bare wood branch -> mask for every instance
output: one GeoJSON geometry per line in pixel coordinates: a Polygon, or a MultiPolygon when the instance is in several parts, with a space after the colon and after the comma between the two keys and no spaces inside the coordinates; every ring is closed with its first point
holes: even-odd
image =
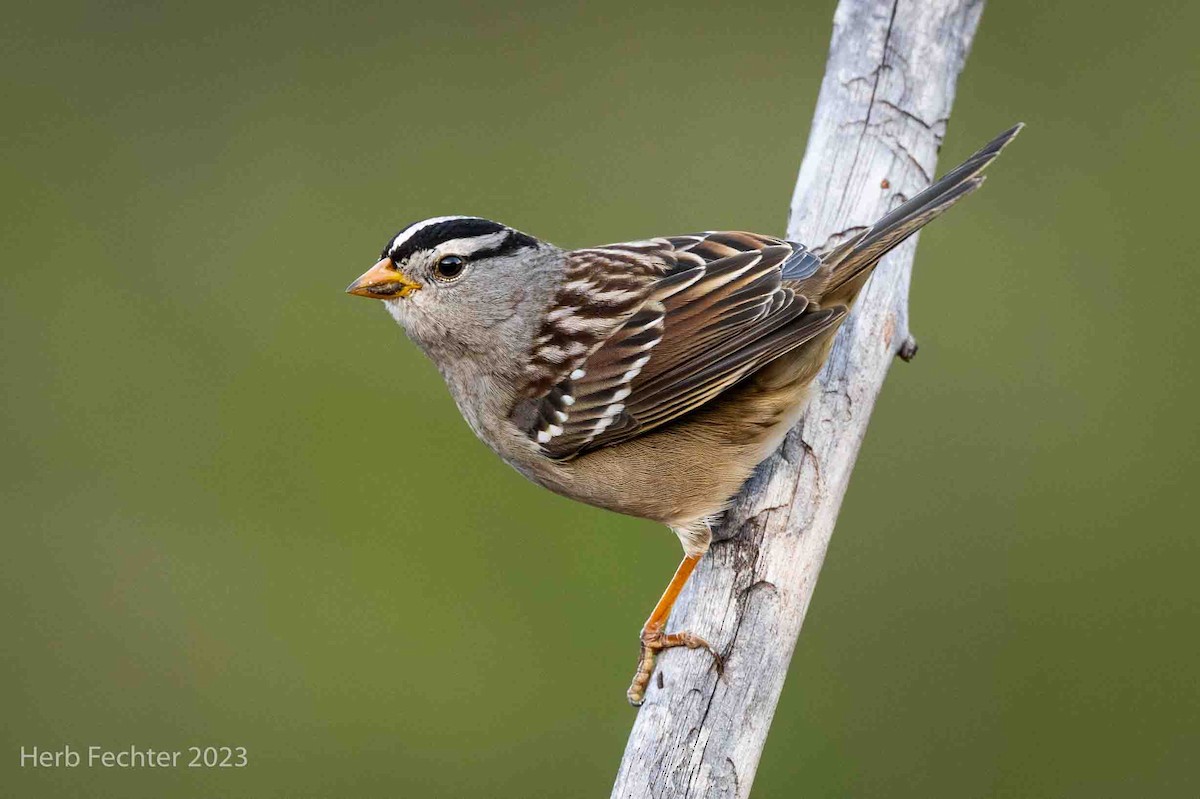
{"type": "MultiPolygon", "coordinates": [[[[668,629],[688,629],[703,635],[727,656],[726,672],[719,680],[702,651],[666,651],[633,728],[613,790],[612,797],[748,797],[788,667],[872,408],[893,357],[915,355],[916,343],[908,332],[907,304],[915,237],[888,256],[874,274],[837,340],[803,421],[747,484],[716,534],[721,538],[701,564],[675,610],[668,629]]],[[[841,0],[836,12],[830,53],[813,124],[791,206],[788,237],[822,248],[867,225],[930,182],[954,97],[956,79],[966,59],[984,0],[841,0]]]]}

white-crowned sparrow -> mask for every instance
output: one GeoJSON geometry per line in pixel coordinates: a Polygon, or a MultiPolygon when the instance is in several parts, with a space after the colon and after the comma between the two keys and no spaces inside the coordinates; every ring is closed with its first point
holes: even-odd
{"type": "Polygon", "coordinates": [[[476,435],[527,478],[569,498],[669,525],[682,542],[686,556],[642,630],[640,661],[627,698],[640,705],[658,652],[668,647],[711,648],[691,633],[666,634],[663,628],[676,597],[711,541],[710,521],[719,514],[755,467],[772,452],[802,413],[806,389],[826,359],[835,333],[880,257],[983,183],[981,172],[1019,131],[1020,124],[1002,134],[941,179],[845,243],[819,255],[794,242],[745,232],[711,232],[566,251],[491,220],[465,216],[437,217],[408,225],[386,243],[378,262],[347,289],[349,293],[383,300],[388,311],[439,368],[461,412],[476,435]]]}

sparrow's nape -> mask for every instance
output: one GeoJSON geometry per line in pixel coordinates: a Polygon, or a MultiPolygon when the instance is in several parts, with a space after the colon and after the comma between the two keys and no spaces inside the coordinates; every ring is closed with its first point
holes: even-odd
{"type": "Polygon", "coordinates": [[[421,284],[404,274],[390,258],[383,258],[346,288],[346,293],[377,299],[388,299],[396,297],[405,297],[421,288],[421,284]]]}

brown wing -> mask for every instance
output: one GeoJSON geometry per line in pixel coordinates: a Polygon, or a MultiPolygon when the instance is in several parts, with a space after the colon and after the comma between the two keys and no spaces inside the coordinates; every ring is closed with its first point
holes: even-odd
{"type": "Polygon", "coordinates": [[[530,415],[527,431],[549,457],[564,459],[644,433],[698,408],[772,360],[840,322],[846,308],[818,309],[784,282],[813,273],[821,262],[800,245],[741,232],[716,232],[580,251],[593,259],[591,269],[620,270],[624,265],[624,247],[639,247],[638,252],[655,258],[659,272],[646,281],[640,304],[614,325],[611,333],[562,371],[545,394],[535,398],[536,413],[530,415]],[[620,255],[610,263],[603,254],[611,251],[620,255]]]}

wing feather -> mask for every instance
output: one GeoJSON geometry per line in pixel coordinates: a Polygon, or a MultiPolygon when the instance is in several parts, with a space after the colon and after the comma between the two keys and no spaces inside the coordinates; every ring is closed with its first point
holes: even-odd
{"type": "MultiPolygon", "coordinates": [[[[583,353],[556,365],[556,375],[540,394],[527,395],[537,405],[528,432],[549,457],[562,459],[634,437],[671,421],[713,400],[767,363],[838,324],[847,312],[843,306],[819,310],[787,283],[791,274],[812,274],[821,261],[801,245],[766,236],[734,231],[671,237],[576,251],[567,257],[587,266],[574,272],[573,282],[601,287],[610,281],[596,277],[596,270],[622,272],[632,269],[643,278],[643,291],[635,308],[622,307],[622,314],[604,338],[590,342],[583,353]]],[[[551,315],[560,329],[573,326],[568,317],[585,311],[580,301],[565,311],[558,301],[551,315]]],[[[607,318],[612,309],[599,313],[588,307],[594,317],[607,318]]],[[[558,348],[577,351],[583,348],[560,343],[558,348]]]]}

